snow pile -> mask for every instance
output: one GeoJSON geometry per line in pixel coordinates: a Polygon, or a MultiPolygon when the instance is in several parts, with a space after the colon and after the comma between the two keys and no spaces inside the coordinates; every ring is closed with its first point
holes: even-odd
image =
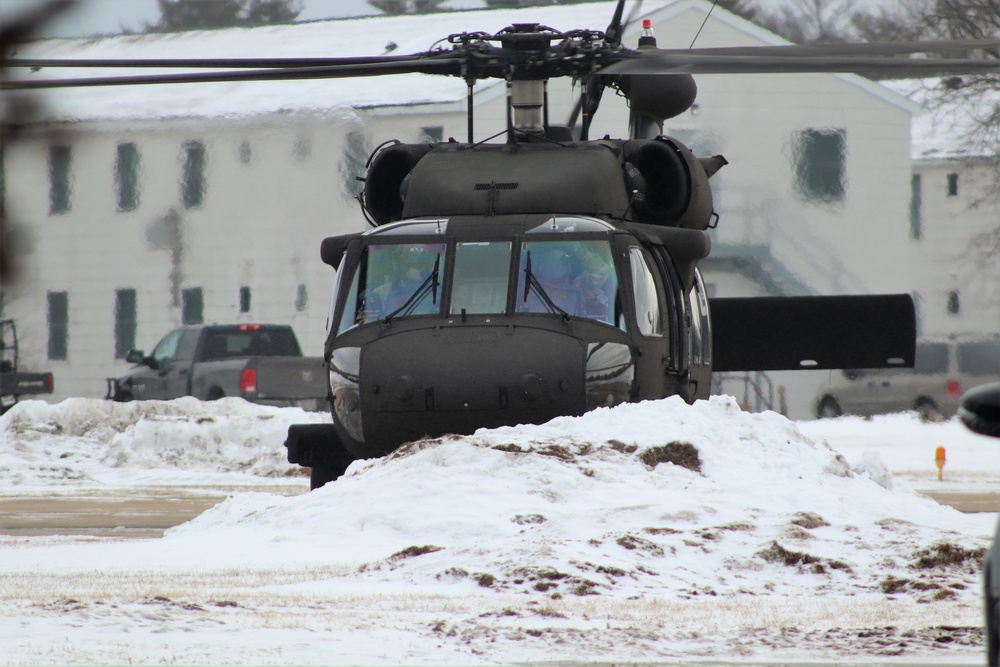
{"type": "Polygon", "coordinates": [[[0,419],[0,479],[7,488],[52,487],[117,484],[169,483],[170,478],[186,483],[209,481],[202,475],[236,473],[236,477],[282,477],[297,472],[288,466],[283,445],[289,424],[328,421],[330,415],[250,404],[237,397],[206,403],[190,397],[171,401],[142,401],[127,403],[75,398],[53,405],[37,400],[23,401],[0,419]],[[198,480],[192,480],[190,474],[200,475],[198,480]]]}
{"type": "Polygon", "coordinates": [[[804,436],[791,422],[773,413],[742,413],[733,399],[719,397],[689,406],[677,398],[594,411],[582,417],[557,419],[545,425],[483,431],[472,437],[419,441],[383,459],[355,463],[343,479],[317,492],[293,498],[235,497],[167,535],[168,540],[212,541],[232,527],[260,537],[256,553],[278,534],[284,544],[305,526],[311,540],[326,539],[327,560],[361,563],[357,578],[435,588],[445,584],[535,595],[666,595],[682,599],[703,595],[795,595],[909,593],[921,600],[974,596],[984,536],[961,534],[981,524],[908,490],[892,490],[891,477],[876,456],[869,455],[855,471],[837,452],[804,436]]]}
{"type": "Polygon", "coordinates": [[[0,615],[0,664],[198,663],[203,664],[477,664],[556,660],[770,659],[805,660],[901,656],[928,661],[981,657],[980,562],[995,516],[962,514],[914,492],[909,481],[889,473],[901,460],[911,470],[930,442],[951,433],[953,450],[986,452],[954,423],[925,425],[904,414],[867,421],[852,418],[796,424],[774,413],[745,414],[729,396],[689,405],[675,398],[596,410],[581,417],[411,443],[386,458],[354,462],[344,477],[312,493],[296,467],[286,464],[281,443],[289,423],[326,420],[324,415],[256,406],[235,398],[207,404],[192,399],[126,404],[77,398],[55,405],[27,401],[0,418],[0,474],[8,497],[114,489],[138,496],[151,487],[213,486],[229,498],[157,539],[0,536],[0,615]],[[866,444],[843,455],[836,446],[850,440],[866,444]],[[883,460],[880,442],[896,453],[883,460]]]}

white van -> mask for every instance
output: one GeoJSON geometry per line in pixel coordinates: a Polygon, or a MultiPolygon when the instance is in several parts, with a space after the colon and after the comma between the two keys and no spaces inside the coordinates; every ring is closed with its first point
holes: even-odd
{"type": "Polygon", "coordinates": [[[865,416],[915,410],[928,419],[947,418],[955,414],[960,396],[965,390],[984,383],[1000,380],[1000,336],[970,338],[966,337],[943,340],[921,340],[917,342],[914,367],[910,369],[872,369],[831,371],[830,382],[820,388],[813,405],[817,419],[850,414],[865,416]]]}

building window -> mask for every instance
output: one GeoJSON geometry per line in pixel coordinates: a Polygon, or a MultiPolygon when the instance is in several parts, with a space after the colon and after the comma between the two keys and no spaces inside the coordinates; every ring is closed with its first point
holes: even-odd
{"type": "Polygon", "coordinates": [[[48,292],[47,297],[48,349],[48,360],[66,360],[68,356],[68,292],[48,292]]]}
{"type": "Polygon", "coordinates": [[[184,160],[182,180],[182,200],[185,208],[195,208],[201,206],[204,201],[206,186],[206,150],[204,144],[199,141],[189,141],[184,144],[184,160]]]}
{"type": "Polygon", "coordinates": [[[960,299],[958,290],[953,290],[948,293],[947,302],[947,312],[951,315],[957,315],[960,311],[960,299]]]}
{"type": "Polygon", "coordinates": [[[312,142],[311,138],[297,138],[293,145],[293,156],[297,162],[305,162],[311,157],[312,151],[312,142]]]}
{"type": "Polygon", "coordinates": [[[203,313],[204,308],[202,288],[187,288],[182,290],[182,324],[202,324],[204,320],[203,313]]]}
{"type": "Polygon", "coordinates": [[[364,182],[358,179],[365,174],[367,160],[370,153],[369,145],[363,133],[356,131],[350,131],[346,137],[343,159],[340,167],[345,191],[352,199],[364,189],[364,182]]]}
{"type": "Polygon", "coordinates": [[[806,200],[831,203],[843,200],[846,192],[846,131],[842,129],[809,129],[795,134],[793,153],[796,183],[796,188],[806,200]]]}
{"type": "Polygon", "coordinates": [[[117,207],[119,211],[133,211],[139,206],[139,180],[140,157],[137,145],[133,142],[118,143],[115,167],[115,184],[117,199],[117,207]]]}
{"type": "Polygon", "coordinates": [[[420,131],[421,135],[419,141],[422,143],[438,143],[443,141],[444,134],[443,133],[443,126],[428,126],[426,127],[421,127],[420,131]]]}
{"type": "Polygon", "coordinates": [[[952,197],[958,196],[959,174],[957,173],[949,173],[947,176],[947,196],[952,197]]]}
{"type": "Polygon", "coordinates": [[[295,309],[300,312],[305,311],[308,305],[308,293],[306,285],[300,283],[297,287],[295,301],[295,309]]]}
{"type": "Polygon", "coordinates": [[[48,167],[50,186],[50,215],[60,214],[68,212],[71,207],[71,148],[67,146],[51,146],[49,150],[48,167]]]}
{"type": "Polygon", "coordinates": [[[249,313],[251,306],[251,291],[249,286],[242,286],[239,291],[239,313],[249,313]]]}
{"type": "Polygon", "coordinates": [[[914,240],[920,240],[922,237],[922,186],[920,174],[912,174],[911,179],[910,221],[910,238],[914,240]]]}
{"type": "Polygon", "coordinates": [[[114,320],[115,350],[115,359],[124,359],[129,351],[135,348],[135,344],[137,325],[136,289],[117,289],[115,295],[114,320]]]}
{"type": "Polygon", "coordinates": [[[238,158],[241,163],[248,166],[251,163],[253,155],[251,146],[248,140],[244,140],[239,144],[238,151],[238,158]]]}

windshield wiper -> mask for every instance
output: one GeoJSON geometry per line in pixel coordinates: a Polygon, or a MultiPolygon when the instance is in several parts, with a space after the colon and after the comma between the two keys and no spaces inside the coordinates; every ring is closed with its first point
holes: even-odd
{"type": "Polygon", "coordinates": [[[437,294],[439,283],[438,278],[439,274],[440,254],[436,254],[433,270],[422,283],[418,286],[407,300],[399,307],[383,318],[382,323],[386,325],[391,324],[391,320],[399,314],[410,315],[417,306],[421,303],[428,293],[432,293],[432,303],[437,305],[437,294]]]}
{"type": "Polygon", "coordinates": [[[535,276],[532,271],[531,266],[531,251],[526,251],[525,278],[525,286],[522,301],[526,302],[530,291],[533,290],[546,307],[550,313],[558,313],[562,315],[564,321],[568,322],[571,318],[568,312],[555,303],[535,276]]]}

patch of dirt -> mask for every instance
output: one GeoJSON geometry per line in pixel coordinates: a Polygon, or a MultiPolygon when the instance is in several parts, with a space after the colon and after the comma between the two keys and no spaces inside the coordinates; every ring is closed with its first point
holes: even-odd
{"type": "Polygon", "coordinates": [[[941,541],[917,552],[915,560],[910,566],[915,569],[924,570],[964,566],[968,563],[978,570],[982,563],[986,549],[982,547],[974,549],[966,549],[951,542],[941,541]]]}
{"type": "Polygon", "coordinates": [[[819,515],[811,512],[797,512],[791,522],[792,524],[802,528],[811,530],[816,528],[830,526],[830,524],[819,515]]]}
{"type": "Polygon", "coordinates": [[[752,523],[739,521],[717,526],[717,530],[734,531],[751,531],[755,529],[755,527],[752,523]]]}
{"type": "Polygon", "coordinates": [[[769,656],[786,655],[788,651],[825,656],[825,660],[884,664],[898,658],[929,664],[957,659],[964,664],[970,656],[982,654],[982,628],[970,626],[936,626],[911,629],[892,626],[868,627],[837,627],[809,630],[778,626],[746,626],[722,632],[704,633],[672,629],[671,625],[639,625],[609,621],[597,627],[571,627],[575,616],[552,607],[547,613],[540,609],[534,614],[512,613],[492,613],[462,622],[437,620],[424,627],[438,640],[460,646],[474,655],[492,655],[503,641],[515,641],[524,649],[559,656],[598,656],[626,650],[643,653],[643,663],[702,661],[708,656],[734,664],[763,659],[770,663],[769,656]],[[560,625],[544,626],[537,623],[550,616],[560,620],[560,625]]]}
{"type": "Polygon", "coordinates": [[[627,444],[617,440],[609,440],[606,444],[614,450],[624,454],[630,455],[634,453],[638,450],[638,446],[634,444],[627,444]]]}
{"type": "Polygon", "coordinates": [[[616,538],[616,543],[626,549],[643,551],[657,557],[664,556],[664,549],[652,541],[629,534],[616,538]]]}
{"type": "Polygon", "coordinates": [[[838,560],[821,558],[807,553],[792,551],[784,548],[776,541],[772,541],[769,547],[754,554],[771,564],[777,563],[789,567],[797,567],[801,573],[806,571],[817,574],[826,574],[827,569],[840,570],[851,573],[852,569],[845,563],[838,560]]]}
{"type": "Polygon", "coordinates": [[[697,448],[690,443],[675,441],[662,446],[649,448],[639,454],[640,461],[653,469],[658,463],[671,463],[699,473],[701,472],[701,462],[697,448]]]}
{"type": "Polygon", "coordinates": [[[388,560],[395,561],[418,556],[442,550],[444,548],[432,545],[425,545],[423,546],[411,546],[396,553],[389,556],[388,560]]]}

